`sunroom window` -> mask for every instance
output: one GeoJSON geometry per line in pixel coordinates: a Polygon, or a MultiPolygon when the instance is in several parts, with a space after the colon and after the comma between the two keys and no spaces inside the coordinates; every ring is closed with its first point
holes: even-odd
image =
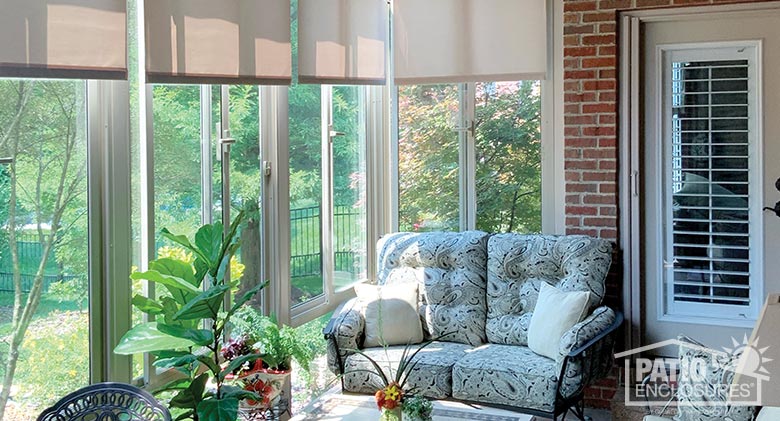
{"type": "Polygon", "coordinates": [[[411,85],[398,87],[398,132],[399,228],[408,231],[422,231],[478,229],[490,232],[520,232],[529,233],[541,231],[541,92],[539,81],[520,81],[516,82],[484,82],[463,84],[411,85]]]}

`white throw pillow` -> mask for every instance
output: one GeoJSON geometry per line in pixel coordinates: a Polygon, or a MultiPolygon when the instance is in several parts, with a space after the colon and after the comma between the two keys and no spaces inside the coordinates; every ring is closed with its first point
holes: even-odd
{"type": "Polygon", "coordinates": [[[589,297],[590,293],[581,291],[565,292],[543,281],[535,309],[531,318],[528,333],[528,347],[536,353],[556,360],[560,359],[559,347],[561,339],[565,332],[583,319],[587,315],[589,297]]]}
{"type": "Polygon", "coordinates": [[[363,305],[362,310],[365,320],[365,347],[374,347],[388,345],[402,345],[419,343],[423,341],[423,335],[421,323],[418,311],[418,285],[414,283],[403,283],[383,286],[360,284],[355,286],[356,295],[363,305]]]}

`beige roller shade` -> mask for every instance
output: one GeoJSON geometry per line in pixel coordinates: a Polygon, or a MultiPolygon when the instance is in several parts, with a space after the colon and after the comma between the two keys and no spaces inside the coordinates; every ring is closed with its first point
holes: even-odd
{"type": "Polygon", "coordinates": [[[393,32],[394,66],[396,83],[403,84],[485,81],[539,80],[545,78],[547,58],[547,24],[545,0],[394,0],[393,32]]]}
{"type": "Polygon", "coordinates": [[[0,0],[0,77],[31,77],[97,79],[127,79],[126,22],[126,0],[0,0]]]}
{"type": "Polygon", "coordinates": [[[290,0],[145,0],[145,17],[147,81],[151,83],[214,83],[237,84],[289,84],[291,77],[290,0]]]}
{"type": "Polygon", "coordinates": [[[299,81],[305,83],[354,84],[384,84],[386,76],[386,56],[388,9],[386,0],[299,0],[298,9],[298,43],[299,81]]]}

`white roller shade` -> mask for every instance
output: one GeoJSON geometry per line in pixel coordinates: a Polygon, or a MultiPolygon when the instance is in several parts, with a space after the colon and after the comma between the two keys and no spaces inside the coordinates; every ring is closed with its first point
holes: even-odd
{"type": "Polygon", "coordinates": [[[298,39],[299,81],[303,83],[358,84],[384,84],[386,71],[385,58],[387,32],[388,8],[386,0],[298,0],[298,39]]]}
{"type": "Polygon", "coordinates": [[[127,79],[126,20],[126,0],[0,0],[0,77],[29,77],[99,79],[127,79]]]}
{"type": "Polygon", "coordinates": [[[547,59],[547,22],[545,0],[395,0],[393,8],[394,58],[395,81],[399,84],[410,84],[483,81],[537,80],[545,78],[547,59]]]}
{"type": "Polygon", "coordinates": [[[146,57],[147,81],[151,83],[209,83],[242,84],[289,84],[291,77],[290,0],[146,0],[145,5],[146,57]]]}

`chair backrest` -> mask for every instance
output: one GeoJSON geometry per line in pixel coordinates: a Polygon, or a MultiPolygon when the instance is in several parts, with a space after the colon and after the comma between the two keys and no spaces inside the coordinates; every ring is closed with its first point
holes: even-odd
{"type": "Polygon", "coordinates": [[[605,280],[611,264],[612,244],[606,240],[580,235],[553,236],[547,235],[497,234],[491,236],[488,243],[487,286],[487,313],[486,332],[488,341],[492,343],[527,346],[527,333],[542,283],[547,283],[565,291],[590,291],[589,313],[602,303],[605,293],[605,280]]]}
{"type": "Polygon", "coordinates": [[[41,421],[60,421],[64,420],[73,421],[98,420],[113,421],[171,421],[171,416],[167,408],[161,404],[149,393],[131,385],[120,383],[107,382],[90,385],[67,395],[50,408],[44,411],[36,420],[41,421]]]}
{"type": "Polygon", "coordinates": [[[377,246],[378,257],[377,284],[417,283],[419,287],[420,313],[427,339],[444,336],[445,341],[464,343],[476,346],[485,342],[485,314],[487,246],[488,234],[480,231],[468,231],[459,233],[449,232],[403,233],[389,234],[380,239],[377,246]]]}

